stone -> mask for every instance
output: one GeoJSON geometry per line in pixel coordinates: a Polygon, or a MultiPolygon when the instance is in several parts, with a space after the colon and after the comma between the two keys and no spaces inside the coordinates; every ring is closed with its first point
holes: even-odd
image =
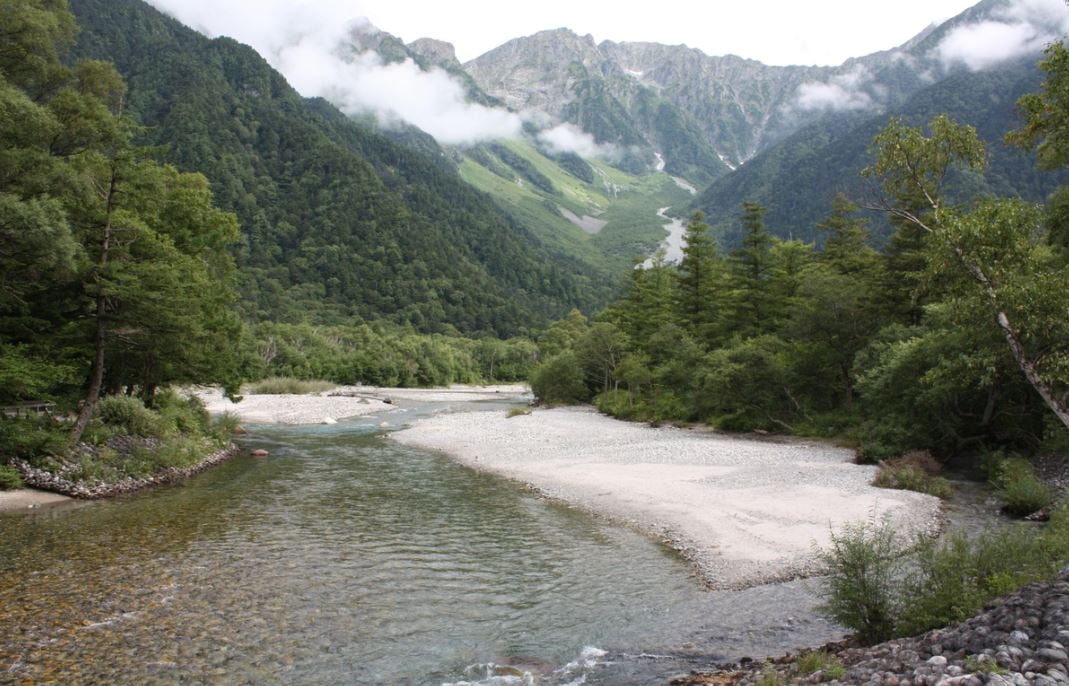
{"type": "Polygon", "coordinates": [[[935,655],[927,660],[927,664],[933,667],[938,668],[944,668],[947,664],[947,659],[940,655],[935,655]]]}
{"type": "Polygon", "coordinates": [[[269,451],[262,449],[256,449],[251,451],[250,455],[255,458],[263,458],[269,456],[269,451]]]}
{"type": "Polygon", "coordinates": [[[1054,648],[1044,648],[1036,651],[1036,657],[1047,662],[1060,663],[1069,662],[1069,657],[1065,650],[1054,648]]]}

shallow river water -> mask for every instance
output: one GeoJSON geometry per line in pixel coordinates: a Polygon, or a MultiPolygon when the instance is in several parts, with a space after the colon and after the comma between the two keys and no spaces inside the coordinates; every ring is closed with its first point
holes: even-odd
{"type": "Polygon", "coordinates": [[[307,428],[257,426],[246,444],[271,451],[266,461],[241,456],[182,485],[112,501],[0,516],[0,683],[56,683],[517,684],[642,684],[722,658],[756,655],[837,638],[839,630],[811,615],[813,599],[806,581],[729,593],[708,593],[687,565],[670,550],[630,530],[546,500],[522,486],[458,466],[443,456],[399,446],[384,437],[383,418],[394,425],[443,407],[411,405],[380,417],[307,428]]]}

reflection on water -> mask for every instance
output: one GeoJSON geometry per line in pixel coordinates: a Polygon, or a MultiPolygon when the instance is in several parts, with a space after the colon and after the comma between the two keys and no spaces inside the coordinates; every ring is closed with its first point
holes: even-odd
{"type": "MultiPolygon", "coordinates": [[[[647,684],[727,658],[760,657],[839,638],[842,631],[815,614],[814,580],[766,586],[739,592],[706,593],[686,564],[669,551],[631,531],[543,499],[519,485],[460,467],[442,456],[396,445],[382,437],[380,423],[393,429],[421,415],[449,409],[447,404],[414,402],[380,416],[310,428],[256,427],[248,446],[268,448],[268,460],[239,457],[182,485],[115,501],[0,516],[0,683],[210,683],[361,684],[524,683],[523,672],[542,674],[538,683],[647,684]]],[[[965,487],[950,508],[954,525],[974,532],[994,519],[988,491],[965,487]]],[[[487,411],[505,411],[502,403],[486,403],[487,411]]]]}
{"type": "Polygon", "coordinates": [[[706,595],[683,561],[637,534],[544,500],[517,485],[462,468],[441,456],[395,445],[375,432],[379,419],[306,429],[259,428],[250,444],[272,451],[267,461],[240,457],[181,486],[82,507],[0,517],[0,678],[0,682],[75,681],[138,683],[193,681],[244,683],[438,683],[463,679],[465,667],[484,663],[559,666],[593,645],[637,645],[674,625],[706,595]]]}

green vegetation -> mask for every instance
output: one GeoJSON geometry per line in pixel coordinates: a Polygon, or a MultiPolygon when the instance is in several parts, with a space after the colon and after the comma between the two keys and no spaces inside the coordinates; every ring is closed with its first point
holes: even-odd
{"type": "Polygon", "coordinates": [[[530,415],[532,411],[530,407],[522,406],[517,406],[509,409],[506,414],[506,418],[512,418],[518,416],[530,415]]]}
{"type": "Polygon", "coordinates": [[[884,488],[911,490],[929,494],[944,499],[951,497],[953,490],[949,482],[939,475],[941,466],[928,451],[913,451],[901,457],[881,463],[872,485],[884,488]]]}
{"type": "Polygon", "coordinates": [[[9,490],[21,488],[23,484],[22,478],[20,472],[15,468],[8,465],[0,464],[0,490],[9,490]]]}
{"type": "MultiPolygon", "coordinates": [[[[534,391],[549,402],[591,401],[608,414],[636,420],[704,422],[729,431],[770,431],[843,438],[859,444],[859,461],[888,462],[879,479],[882,484],[946,495],[946,483],[910,462],[890,462],[913,450],[929,450],[939,457],[1003,447],[1024,452],[1065,441],[1069,428],[1065,391],[1069,388],[1069,321],[1062,315],[1069,306],[1069,250],[1060,248],[1062,216],[1055,201],[1046,209],[1014,199],[955,200],[946,187],[986,171],[988,156],[975,130],[939,116],[924,130],[892,118],[873,141],[874,162],[864,174],[884,187],[881,208],[896,230],[885,254],[868,246],[868,224],[851,202],[841,195],[813,231],[823,236],[823,246],[777,238],[768,231],[764,206],[745,201],[738,218],[738,247],[727,255],[720,253],[700,212],[688,225],[688,246],[678,267],[658,263],[632,272],[626,294],[589,323],[570,318],[553,325],[540,341],[540,365],[532,375],[534,391]]],[[[1011,497],[1022,499],[1036,490],[1032,481],[1015,480],[1011,497]]],[[[1057,70],[1060,45],[1048,50],[1047,70],[1057,70]]],[[[1058,136],[1052,128],[1024,142],[1058,136]]]]}
{"type": "Polygon", "coordinates": [[[1009,457],[999,453],[994,453],[984,466],[999,498],[1003,503],[1003,510],[1008,513],[1023,516],[1029,515],[1050,505],[1054,497],[1050,488],[1036,476],[1033,466],[1027,459],[1020,457],[1009,457]]]}
{"type": "Polygon", "coordinates": [[[610,298],[612,282],[599,271],[541,241],[486,196],[464,182],[434,143],[424,137],[420,151],[394,142],[368,125],[356,122],[322,100],[304,100],[253,49],[226,38],[210,40],[137,0],[80,0],[72,6],[82,29],[73,52],[79,56],[111,60],[128,81],[123,111],[146,127],[137,141],[159,147],[166,162],[207,175],[219,206],[236,214],[242,231],[236,252],[242,313],[247,320],[343,324],[358,318],[367,321],[385,320],[423,332],[510,336],[538,330],[546,320],[573,307],[595,308],[610,298]]]}
{"type": "Polygon", "coordinates": [[[246,385],[242,390],[253,395],[304,394],[320,393],[328,391],[336,387],[334,382],[319,380],[301,380],[290,377],[282,377],[274,376],[246,385]]]}
{"type": "Polygon", "coordinates": [[[841,679],[845,674],[845,668],[839,658],[824,651],[806,651],[798,655],[795,660],[795,670],[801,676],[807,676],[820,672],[827,680],[841,679]]]}
{"type": "Polygon", "coordinates": [[[993,532],[971,539],[957,533],[940,542],[933,538],[917,542],[899,540],[885,521],[850,527],[833,535],[833,546],[823,557],[827,578],[824,588],[824,610],[828,616],[854,631],[862,642],[874,643],[898,636],[913,635],[971,617],[989,600],[1033,582],[1054,578],[1069,556],[1069,506],[1063,505],[1054,512],[1048,526],[1032,535],[1023,535],[1015,527],[993,532]],[[914,551],[908,556],[901,553],[912,546],[914,551]]]}

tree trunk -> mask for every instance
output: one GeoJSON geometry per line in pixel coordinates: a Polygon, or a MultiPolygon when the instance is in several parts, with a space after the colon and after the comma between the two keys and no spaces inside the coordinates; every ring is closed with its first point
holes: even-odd
{"type": "MultiPolygon", "coordinates": [[[[106,340],[105,315],[107,306],[106,297],[101,287],[95,299],[95,310],[94,355],[86,397],[81,407],[71,434],[72,443],[78,443],[92,415],[99,396],[103,379],[105,346],[106,340]]],[[[113,161],[106,198],[106,212],[101,243],[101,251],[98,263],[98,284],[103,271],[108,262],[112,227],[111,223],[118,182],[117,167],[113,161]]]]}

